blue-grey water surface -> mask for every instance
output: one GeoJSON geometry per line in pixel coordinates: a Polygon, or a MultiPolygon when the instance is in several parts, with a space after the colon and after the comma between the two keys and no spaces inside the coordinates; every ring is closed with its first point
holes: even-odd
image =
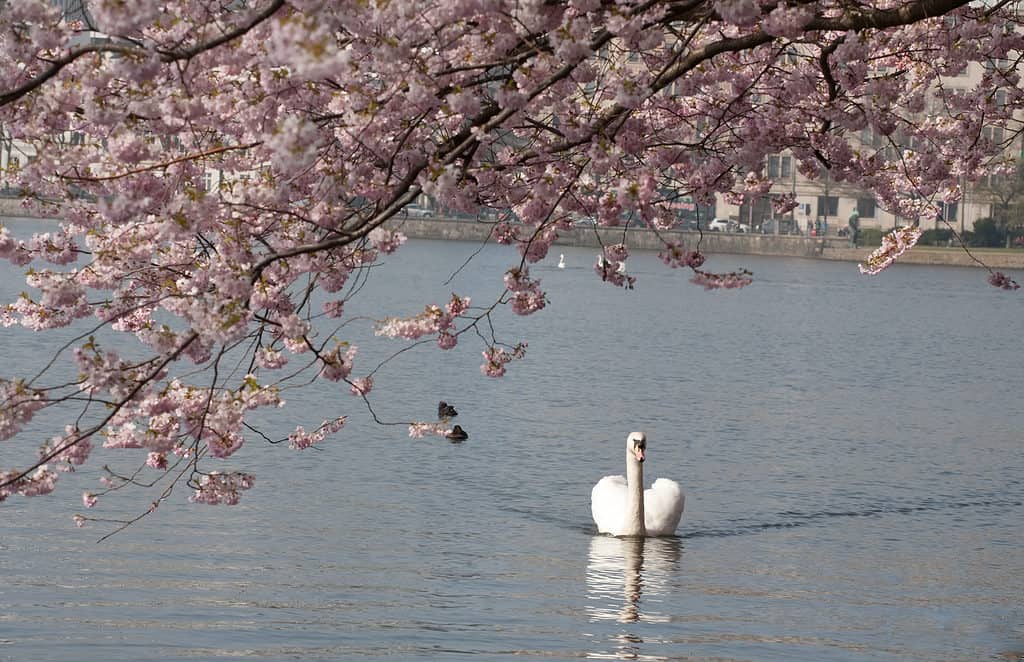
{"type": "MultiPolygon", "coordinates": [[[[220,468],[251,470],[258,480],[236,508],[191,505],[183,484],[154,514],[98,545],[109,525],[73,526],[83,489],[95,489],[103,462],[129,472],[145,454],[97,450],[84,470],[63,477],[54,496],[0,503],[0,662],[45,661],[440,659],[842,660],[1017,661],[1024,657],[1024,505],[1022,295],[989,288],[981,270],[898,266],[874,279],[860,276],[851,264],[780,258],[713,256],[712,269],[751,268],[757,281],[743,291],[705,292],[646,252],[629,259],[637,287],[628,292],[600,283],[592,271],[595,250],[561,247],[533,270],[549,294],[551,306],[529,318],[499,317],[503,340],[529,340],[528,356],[499,381],[480,374],[480,340],[465,334],[450,353],[429,345],[404,354],[378,372],[372,402],[382,421],[430,419],[440,398],[455,403],[470,440],[410,439],[404,426],[377,426],[346,388],[332,383],[289,393],[289,406],[263,418],[270,437],[346,412],[350,423],[319,450],[296,451],[253,438],[220,468]],[[589,489],[602,475],[623,472],[625,435],[637,428],[649,434],[648,476],[677,478],[688,494],[679,538],[635,541],[596,535],[589,513],[589,489]],[[569,268],[557,269],[558,252],[564,252],[569,268]]],[[[484,305],[501,291],[500,274],[514,259],[504,247],[486,246],[447,284],[448,277],[480,247],[471,243],[412,241],[376,271],[347,315],[410,315],[459,291],[484,305]]],[[[3,377],[26,373],[53,355],[45,335],[2,329],[3,377]]],[[[403,344],[369,337],[368,325],[352,324],[338,334],[360,345],[355,377],[403,344]]],[[[102,500],[94,514],[133,515],[155,497],[142,491],[102,500]]],[[[26,462],[32,441],[0,442],[0,468],[26,462]]],[[[0,272],[4,302],[25,288],[17,271],[5,264],[0,272]]],[[[33,424],[39,435],[58,431],[51,419],[33,424]]]]}

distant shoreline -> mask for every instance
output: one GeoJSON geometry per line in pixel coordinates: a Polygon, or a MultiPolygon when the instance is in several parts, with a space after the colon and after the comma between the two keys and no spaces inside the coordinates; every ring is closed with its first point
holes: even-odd
{"type": "MultiPolygon", "coordinates": [[[[766,235],[750,233],[737,233],[681,231],[668,231],[657,233],[645,228],[578,227],[560,235],[555,244],[597,248],[601,246],[621,242],[625,230],[631,248],[657,251],[663,248],[661,238],[678,241],[689,247],[696,246],[699,240],[702,252],[709,254],[724,254],[793,257],[853,262],[863,262],[873,249],[869,247],[850,247],[847,239],[839,237],[820,238],[788,235],[766,235]]],[[[411,238],[471,241],[480,242],[488,237],[493,224],[475,221],[432,218],[406,218],[394,225],[411,238]]],[[[977,267],[982,266],[961,248],[918,246],[899,257],[901,264],[977,267]]],[[[972,248],[971,253],[992,269],[1024,269],[1024,250],[972,248]]]]}
{"type": "MultiPolygon", "coordinates": [[[[661,250],[663,246],[659,237],[680,242],[689,247],[696,246],[699,240],[702,251],[708,254],[725,254],[793,257],[862,263],[871,252],[871,247],[850,247],[847,239],[839,237],[818,238],[804,236],[714,232],[668,231],[657,233],[645,228],[592,227],[578,227],[561,233],[555,244],[596,248],[620,242],[625,231],[631,248],[643,250],[661,250]]],[[[437,217],[395,219],[389,226],[399,229],[411,238],[481,242],[489,236],[494,223],[437,217]]],[[[901,264],[977,267],[982,266],[961,248],[918,246],[900,257],[901,264]]],[[[1024,249],[998,249],[972,248],[971,253],[989,268],[1024,270],[1024,249]]],[[[0,225],[4,219],[30,219],[17,200],[0,200],[0,225]]]]}

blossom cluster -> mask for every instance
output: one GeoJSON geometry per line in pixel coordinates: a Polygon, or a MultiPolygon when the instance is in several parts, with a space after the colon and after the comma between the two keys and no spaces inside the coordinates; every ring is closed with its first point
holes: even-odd
{"type": "Polygon", "coordinates": [[[681,242],[669,242],[665,247],[658,255],[663,263],[673,268],[686,267],[693,269],[697,269],[702,266],[705,260],[705,256],[700,252],[696,250],[687,250],[681,242]]]}
{"type": "Polygon", "coordinates": [[[195,491],[189,499],[193,503],[236,505],[240,500],[241,492],[250,489],[256,480],[253,475],[242,472],[225,472],[213,471],[200,477],[195,483],[195,491]]]}
{"type": "Polygon", "coordinates": [[[988,282],[994,287],[1006,290],[1015,290],[1020,288],[1020,286],[1016,281],[1000,271],[993,271],[988,278],[988,282]]]}
{"type": "Polygon", "coordinates": [[[56,436],[51,439],[39,449],[39,455],[42,460],[47,462],[52,461],[57,462],[60,471],[73,471],[75,466],[84,464],[93,449],[90,438],[81,434],[78,428],[72,425],[66,425],[64,436],[56,436]]]}
{"type": "MultiPolygon", "coordinates": [[[[464,315],[469,308],[471,301],[470,297],[462,297],[453,293],[451,298],[442,310],[438,305],[428,305],[423,312],[410,318],[387,318],[377,323],[375,330],[376,335],[394,338],[418,339],[426,335],[437,333],[437,342],[440,349],[450,349],[456,345],[458,337],[454,331],[456,318],[464,315]]],[[[367,381],[361,382],[360,391],[365,387],[372,388],[372,379],[366,377],[367,381]]]]}
{"type": "Polygon", "coordinates": [[[28,387],[24,381],[19,379],[11,381],[0,379],[0,440],[8,439],[17,435],[25,424],[32,420],[34,414],[46,404],[44,394],[40,391],[28,387]]]}
{"type": "MultiPolygon", "coordinates": [[[[332,339],[348,323],[346,305],[403,243],[401,209],[426,195],[443,211],[492,224],[491,235],[515,264],[492,295],[522,316],[550,305],[529,269],[585,217],[604,246],[593,267],[598,279],[629,288],[636,280],[625,268],[634,226],[646,227],[665,244],[659,258],[668,266],[690,268],[694,284],[710,289],[736,289],[752,282],[748,271],[703,272],[704,254],[667,236],[684,200],[704,206],[719,195],[746,202],[769,194],[773,182],[760,174],[772,157],[786,152],[800,173],[871,191],[882,209],[917,220],[962,196],[963,183],[1008,170],[997,135],[1011,135],[1024,100],[1013,57],[1024,50],[1013,3],[938,3],[916,0],[855,3],[714,0],[693,11],[675,11],[673,3],[488,1],[196,3],[192,2],[90,3],[90,26],[99,38],[80,48],[81,26],[65,18],[56,4],[37,0],[0,3],[0,126],[36,156],[4,171],[4,185],[30,192],[29,213],[61,219],[58,230],[20,237],[0,226],[0,258],[28,270],[24,295],[0,304],[0,323],[47,333],[95,315],[101,339],[116,333],[115,352],[92,342],[58,354],[53,365],[32,381],[0,380],[0,440],[15,436],[50,401],[79,402],[91,417],[101,402],[112,414],[98,434],[104,451],[72,429],[53,437],[25,472],[0,474],[4,493],[42,494],[52,488],[58,472],[110,449],[136,451],[146,470],[166,471],[173,455],[195,463],[198,502],[231,503],[252,483],[246,474],[203,473],[198,464],[234,457],[244,446],[254,408],[283,406],[280,393],[289,380],[345,381],[355,397],[373,392],[373,373],[354,379],[355,347],[332,339]],[[988,73],[967,89],[942,83],[979,64],[988,73]],[[81,376],[69,382],[59,377],[62,360],[81,376]],[[224,363],[245,350],[237,371],[224,363]]],[[[494,309],[483,305],[472,319],[469,299],[454,295],[446,305],[427,305],[419,315],[377,322],[378,337],[435,340],[440,350],[455,348],[494,309]]],[[[901,227],[860,268],[876,274],[916,243],[920,230],[901,227]]],[[[492,327],[480,371],[498,377],[526,346],[504,347],[492,327]]],[[[293,446],[315,444],[321,429],[293,433],[293,446]]],[[[990,284],[1016,290],[1013,278],[991,271],[990,284]]],[[[795,197],[773,198],[776,215],[791,211],[795,197]]],[[[48,438],[69,421],[54,421],[48,438]]]]}
{"type": "Polygon", "coordinates": [[[874,275],[880,273],[892,264],[902,255],[916,244],[923,232],[918,226],[904,226],[896,228],[883,236],[881,246],[870,254],[863,264],[858,265],[861,274],[874,275]]]}
{"type": "Polygon", "coordinates": [[[598,255],[594,266],[594,270],[602,280],[617,286],[632,289],[637,279],[626,272],[625,261],[628,256],[628,248],[622,243],[603,247],[603,252],[598,255]]]}
{"type": "Polygon", "coordinates": [[[216,392],[186,385],[174,379],[162,391],[149,391],[116,413],[102,434],[105,439],[103,447],[107,449],[142,449],[146,450],[145,465],[155,470],[166,470],[168,466],[167,454],[172,453],[181,457],[192,457],[194,445],[202,443],[211,458],[228,458],[244,445],[245,413],[259,407],[284,405],[276,388],[260,385],[253,375],[247,375],[239,388],[216,392]]]}
{"type": "Polygon", "coordinates": [[[484,362],[481,366],[481,372],[488,377],[500,377],[504,375],[506,371],[505,365],[514,360],[520,359],[524,358],[527,347],[527,343],[521,342],[509,350],[494,346],[490,346],[482,352],[484,358],[484,362]]]}
{"type": "Polygon", "coordinates": [[[380,227],[373,229],[367,237],[376,249],[385,254],[390,254],[397,250],[400,246],[406,242],[407,238],[403,233],[386,228],[380,227]]]}
{"type": "Polygon", "coordinates": [[[715,273],[694,269],[694,273],[690,280],[694,284],[703,286],[706,290],[725,289],[738,289],[750,285],[753,281],[752,272],[744,269],[739,270],[722,274],[715,273]]]}
{"type": "Polygon", "coordinates": [[[16,494],[27,497],[34,496],[39,496],[51,493],[55,488],[57,480],[57,474],[50,470],[46,464],[38,466],[33,474],[19,477],[20,473],[16,470],[10,470],[6,472],[0,471],[0,502],[4,501],[9,495],[16,494]]]}
{"type": "Polygon", "coordinates": [[[321,377],[330,381],[339,381],[348,377],[353,367],[354,359],[358,351],[357,346],[342,342],[337,344],[332,350],[322,355],[321,360],[323,364],[320,373],[321,377]]]}
{"type": "Polygon", "coordinates": [[[414,340],[426,335],[445,330],[451,325],[451,318],[439,306],[431,304],[426,306],[423,312],[415,316],[407,318],[388,317],[378,323],[375,330],[376,335],[392,338],[404,338],[414,340]]]}
{"type": "Polygon", "coordinates": [[[309,447],[325,439],[328,435],[333,434],[340,430],[345,424],[347,417],[343,416],[330,421],[323,421],[317,429],[311,432],[307,432],[302,426],[298,426],[288,437],[290,448],[301,450],[309,447]]]}
{"type": "Polygon", "coordinates": [[[370,393],[373,388],[373,376],[365,376],[365,377],[353,379],[350,383],[350,393],[355,396],[364,396],[370,393]]]}
{"type": "Polygon", "coordinates": [[[547,302],[545,293],[540,289],[540,280],[530,279],[528,267],[508,269],[503,277],[506,290],[511,294],[509,299],[513,312],[519,315],[526,316],[544,308],[547,302]]]}
{"type": "Polygon", "coordinates": [[[493,227],[492,231],[492,235],[499,244],[512,244],[518,240],[518,231],[517,227],[508,222],[500,222],[493,227]]]}
{"type": "Polygon", "coordinates": [[[433,435],[444,436],[450,431],[443,422],[414,422],[409,424],[408,433],[409,437],[416,438],[421,438],[427,435],[433,435]]]}
{"type": "Polygon", "coordinates": [[[28,241],[13,239],[6,227],[0,226],[0,259],[6,259],[16,266],[22,266],[30,263],[36,258],[53,264],[66,265],[75,261],[79,255],[79,250],[74,237],[66,228],[54,233],[36,233],[28,241]]]}

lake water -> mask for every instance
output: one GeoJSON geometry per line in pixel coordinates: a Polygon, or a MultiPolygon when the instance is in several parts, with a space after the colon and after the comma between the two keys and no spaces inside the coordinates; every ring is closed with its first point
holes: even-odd
{"type": "MultiPolygon", "coordinates": [[[[321,449],[298,452],[253,439],[223,467],[252,470],[258,482],[236,508],[190,505],[182,486],[160,509],[133,527],[97,545],[107,526],[73,527],[82,489],[94,489],[101,463],[130,470],[126,452],[95,453],[88,469],[63,478],[55,495],[0,504],[0,662],[41,661],[438,659],[841,660],[1012,661],[1024,660],[1024,504],[1022,295],[993,290],[979,270],[898,266],[871,280],[850,264],[793,259],[717,256],[713,269],[751,268],[757,281],[742,291],[706,293],[647,253],[629,261],[639,279],[635,291],[618,290],[595,279],[590,249],[561,248],[569,267],[556,270],[557,252],[535,268],[552,306],[529,318],[500,317],[506,340],[528,339],[530,353],[500,381],[480,375],[480,345],[467,335],[447,354],[428,346],[406,354],[377,373],[375,407],[382,420],[428,419],[441,398],[456,404],[470,440],[409,439],[404,427],[373,425],[361,403],[333,384],[292,393],[289,407],[264,422],[271,436],[314,425],[331,413],[349,413],[350,425],[321,449]],[[602,475],[623,472],[625,435],[636,428],[649,434],[648,475],[677,478],[688,494],[678,538],[631,541],[596,535],[589,511],[589,489],[602,475]]],[[[486,246],[446,285],[453,271],[480,247],[472,244],[414,241],[386,261],[347,312],[407,315],[456,291],[482,303],[497,295],[509,252],[486,246]]],[[[51,355],[41,338],[10,328],[2,333],[5,376],[25,371],[51,355]]],[[[356,372],[401,346],[397,341],[371,340],[365,327],[349,329],[361,350],[356,372]]],[[[134,514],[152,498],[138,493],[103,503],[97,513],[134,514]]],[[[4,301],[24,287],[6,263],[1,274],[4,301]]],[[[25,449],[0,444],[0,467],[24,462],[25,449]]]]}

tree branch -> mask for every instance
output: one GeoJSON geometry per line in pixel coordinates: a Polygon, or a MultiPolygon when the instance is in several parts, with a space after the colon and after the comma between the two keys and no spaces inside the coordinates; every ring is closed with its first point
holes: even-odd
{"type": "MultiPolygon", "coordinates": [[[[50,62],[50,66],[35,77],[10,91],[0,94],[0,106],[8,105],[36,89],[58,74],[66,67],[85,55],[92,53],[107,53],[128,56],[141,56],[147,54],[148,50],[142,47],[106,43],[108,44],[92,44],[71,49],[68,53],[50,62]]],[[[166,51],[156,50],[162,61],[167,63],[190,59],[202,53],[213,49],[242,36],[259,24],[269,18],[285,5],[285,0],[273,0],[265,9],[255,14],[245,23],[219,37],[187,49],[176,51],[166,51]]]]}

